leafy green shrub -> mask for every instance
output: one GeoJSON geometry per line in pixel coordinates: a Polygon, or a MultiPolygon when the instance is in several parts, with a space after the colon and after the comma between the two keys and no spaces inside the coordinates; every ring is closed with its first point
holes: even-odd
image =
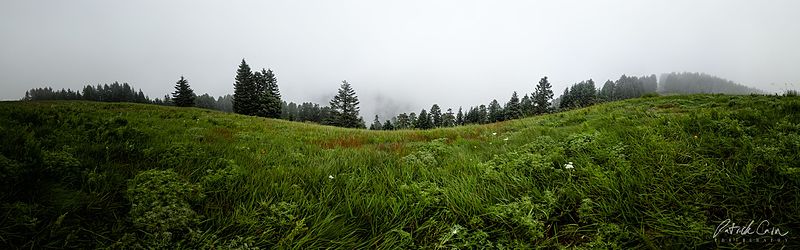
{"type": "Polygon", "coordinates": [[[128,198],[131,202],[130,216],[135,227],[143,230],[146,234],[144,242],[156,243],[155,247],[161,247],[169,245],[173,242],[182,240],[186,233],[199,222],[200,217],[195,211],[191,209],[190,202],[202,199],[202,194],[199,186],[183,182],[173,170],[149,170],[139,173],[129,183],[127,194],[128,198]]]}
{"type": "Polygon", "coordinates": [[[225,166],[223,168],[206,170],[206,175],[202,177],[201,184],[204,190],[208,193],[217,193],[226,192],[232,190],[236,185],[244,176],[243,170],[231,160],[227,160],[219,159],[219,165],[225,166]]]}
{"type": "Polygon", "coordinates": [[[504,225],[510,228],[513,234],[520,238],[524,238],[535,241],[544,237],[545,229],[544,221],[549,219],[555,208],[556,200],[555,196],[551,191],[546,191],[541,202],[534,202],[529,196],[525,196],[517,201],[504,204],[496,204],[488,208],[488,219],[500,225],[504,225]]]}
{"type": "Polygon", "coordinates": [[[425,182],[417,182],[409,184],[404,184],[400,186],[400,193],[414,206],[422,207],[423,208],[435,206],[441,202],[443,189],[436,184],[431,182],[423,181],[425,182]]]}
{"type": "Polygon", "coordinates": [[[70,184],[77,184],[82,176],[82,169],[80,169],[81,164],[79,160],[74,157],[69,151],[69,147],[65,146],[64,149],[57,151],[43,151],[42,156],[43,163],[46,171],[53,176],[58,176],[61,180],[70,184]]]}
{"type": "Polygon", "coordinates": [[[445,145],[445,138],[440,138],[427,143],[418,144],[413,147],[417,150],[410,154],[405,156],[401,159],[403,163],[407,166],[414,167],[438,167],[439,163],[438,159],[449,153],[450,149],[445,145]]]}

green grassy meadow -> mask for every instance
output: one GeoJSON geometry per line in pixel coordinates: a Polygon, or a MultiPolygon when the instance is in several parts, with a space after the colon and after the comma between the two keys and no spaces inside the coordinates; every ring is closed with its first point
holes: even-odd
{"type": "Polygon", "coordinates": [[[70,101],[0,102],[0,213],[0,244],[1,248],[228,249],[304,249],[327,248],[350,249],[523,249],[536,248],[619,249],[642,248],[794,248],[800,244],[800,97],[770,96],[689,95],[642,98],[602,104],[576,110],[492,124],[428,130],[373,131],[340,128],[244,116],[194,108],[179,108],[139,104],[70,101]],[[725,218],[740,223],[765,220],[789,234],[769,237],[772,242],[722,242],[712,234],[725,218]]]}

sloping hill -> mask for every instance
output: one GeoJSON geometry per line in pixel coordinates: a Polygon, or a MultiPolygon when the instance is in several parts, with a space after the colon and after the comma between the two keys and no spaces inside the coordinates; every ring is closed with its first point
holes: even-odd
{"type": "Polygon", "coordinates": [[[94,247],[215,248],[431,248],[528,248],[534,246],[600,247],[687,246],[780,247],[800,244],[800,110],[798,97],[694,95],[625,100],[562,113],[486,125],[419,131],[373,131],[346,129],[235,115],[201,109],[69,101],[0,103],[0,164],[2,168],[0,242],[6,248],[90,248],[94,247]],[[770,242],[732,243],[723,240],[757,238],[720,233],[714,238],[715,229],[727,218],[738,225],[765,220],[788,235],[770,235],[770,242]]]}

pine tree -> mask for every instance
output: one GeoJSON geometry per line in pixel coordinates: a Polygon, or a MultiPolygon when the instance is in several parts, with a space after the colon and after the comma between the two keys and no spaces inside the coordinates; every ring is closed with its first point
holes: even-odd
{"type": "Polygon", "coordinates": [[[532,99],[527,95],[529,94],[525,94],[523,98],[521,99],[520,104],[523,116],[528,116],[532,114],[534,110],[533,109],[533,104],[532,99]]]}
{"type": "Polygon", "coordinates": [[[256,83],[256,90],[258,94],[258,110],[257,115],[259,116],[271,118],[280,118],[282,113],[281,104],[282,103],[275,75],[271,69],[268,70],[262,69],[261,72],[257,72],[254,76],[256,83]]]}
{"type": "Polygon", "coordinates": [[[411,122],[409,119],[409,115],[405,113],[402,113],[397,116],[396,124],[395,122],[395,128],[398,129],[407,129],[411,127],[411,122]]]}
{"type": "Polygon", "coordinates": [[[373,122],[370,126],[369,129],[372,130],[380,130],[384,127],[383,126],[379,120],[379,119],[378,115],[375,115],[375,118],[373,122]]]}
{"type": "Polygon", "coordinates": [[[488,122],[496,122],[503,121],[504,119],[503,109],[500,105],[498,101],[495,99],[490,102],[490,103],[488,107],[488,122]]]}
{"type": "Polygon", "coordinates": [[[598,98],[600,101],[607,102],[613,101],[615,85],[613,81],[609,80],[607,80],[604,84],[601,90],[598,94],[598,98]]]}
{"type": "Polygon", "coordinates": [[[462,107],[459,107],[459,110],[456,116],[456,125],[461,126],[462,124],[463,126],[465,122],[464,119],[464,115],[462,109],[462,107]]]}
{"type": "Polygon", "coordinates": [[[257,110],[256,91],[257,90],[254,81],[254,76],[249,66],[243,58],[242,61],[238,68],[234,86],[233,105],[233,110],[235,113],[247,115],[255,115],[257,110]]]}
{"type": "Polygon", "coordinates": [[[519,99],[516,91],[514,91],[510,99],[505,106],[504,110],[505,120],[508,120],[520,118],[523,116],[523,113],[519,99]]]}
{"type": "Polygon", "coordinates": [[[553,92],[551,88],[551,85],[548,80],[547,76],[544,76],[539,82],[532,97],[534,105],[534,114],[541,114],[548,113],[551,102],[550,101],[553,96],[553,92]]]}
{"type": "Polygon", "coordinates": [[[453,112],[452,108],[448,108],[446,113],[442,115],[442,127],[451,127],[455,126],[456,120],[455,122],[456,118],[453,112]]]}
{"type": "Polygon", "coordinates": [[[193,91],[190,87],[187,80],[183,76],[176,82],[175,91],[172,95],[172,99],[175,105],[179,107],[190,107],[194,106],[195,95],[193,91]]]}
{"type": "Polygon", "coordinates": [[[393,130],[395,129],[393,125],[390,120],[386,120],[383,125],[382,131],[383,130],[393,130]]]}
{"type": "Polygon", "coordinates": [[[441,127],[442,125],[442,115],[441,110],[438,104],[433,104],[430,110],[430,114],[432,122],[432,127],[441,127]]]}
{"type": "Polygon", "coordinates": [[[489,116],[486,105],[480,105],[477,110],[478,117],[478,123],[483,124],[485,124],[489,122],[489,116]]]}
{"type": "Polygon", "coordinates": [[[419,115],[415,124],[415,127],[421,129],[429,129],[433,128],[432,122],[430,116],[425,109],[422,109],[419,115]]]}
{"type": "Polygon", "coordinates": [[[363,121],[358,115],[359,111],[359,102],[355,92],[349,83],[345,79],[341,85],[336,96],[330,101],[331,113],[331,119],[330,124],[336,126],[354,128],[362,127],[363,121]]]}

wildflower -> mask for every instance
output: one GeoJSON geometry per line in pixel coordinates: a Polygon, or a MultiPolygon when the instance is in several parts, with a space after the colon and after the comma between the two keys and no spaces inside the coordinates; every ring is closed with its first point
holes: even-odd
{"type": "Polygon", "coordinates": [[[573,169],[574,167],[572,162],[569,162],[563,166],[565,167],[563,168],[568,169],[573,169]]]}
{"type": "Polygon", "coordinates": [[[493,131],[492,135],[496,135],[498,133],[494,132],[493,131]]]}
{"type": "Polygon", "coordinates": [[[328,178],[330,179],[334,179],[334,176],[333,175],[329,175],[328,178]]]}
{"type": "Polygon", "coordinates": [[[506,137],[504,140],[504,141],[508,141],[510,139],[506,137]]]}
{"type": "Polygon", "coordinates": [[[699,137],[696,135],[694,135],[694,139],[697,139],[699,137]]]}

